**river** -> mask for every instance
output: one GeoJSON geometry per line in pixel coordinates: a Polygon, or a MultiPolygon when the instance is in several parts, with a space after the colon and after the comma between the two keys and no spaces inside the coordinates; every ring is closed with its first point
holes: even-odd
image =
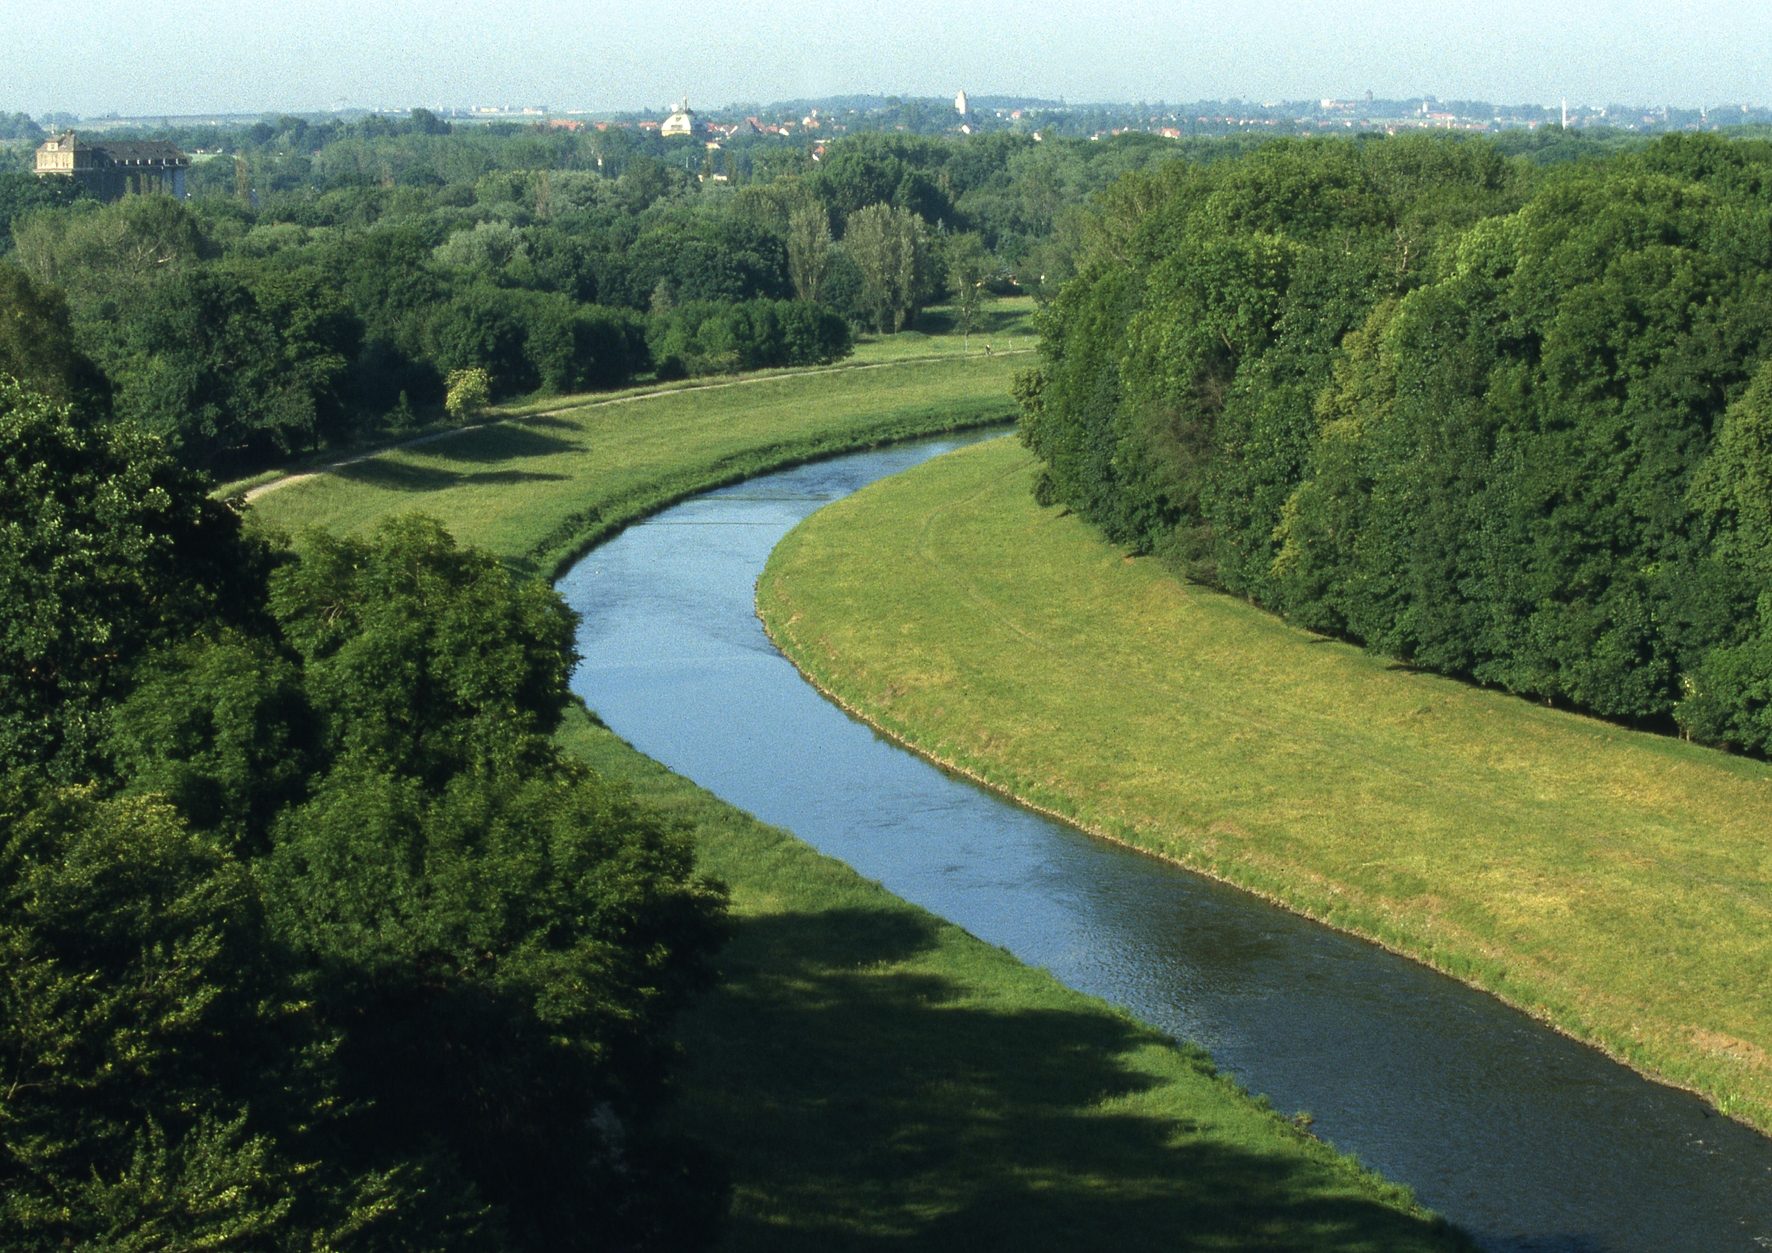
{"type": "Polygon", "coordinates": [[[800,467],[702,495],[630,528],[586,557],[557,586],[582,617],[574,688],[616,732],[656,760],[982,938],[1211,1052],[1219,1065],[1282,1110],[1309,1109],[1317,1133],[1401,1183],[1497,1253],[1772,1250],[1772,1141],[1718,1115],[1693,1096],[1649,1081],[1488,996],[1395,955],[1158,860],[1091,837],[1011,804],[898,748],[820,697],[770,643],[754,614],[754,585],[773,546],[806,515],[862,486],[990,433],[906,444],[800,467]]]}

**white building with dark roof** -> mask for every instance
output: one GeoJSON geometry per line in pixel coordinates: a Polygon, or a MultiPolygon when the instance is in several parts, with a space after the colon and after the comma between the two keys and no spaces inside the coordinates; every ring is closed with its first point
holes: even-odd
{"type": "Polygon", "coordinates": [[[40,177],[70,177],[85,185],[96,198],[110,202],[132,194],[168,194],[180,199],[186,198],[185,176],[191,159],[171,143],[160,141],[112,141],[86,142],[70,131],[50,137],[36,151],[35,173],[40,177]]]}

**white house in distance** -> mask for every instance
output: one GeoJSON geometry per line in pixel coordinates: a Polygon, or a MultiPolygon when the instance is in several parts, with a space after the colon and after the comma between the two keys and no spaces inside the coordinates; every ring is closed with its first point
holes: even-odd
{"type": "Polygon", "coordinates": [[[688,104],[686,93],[680,100],[675,109],[662,124],[660,130],[661,136],[683,135],[692,136],[701,134],[705,129],[705,124],[700,121],[688,104]]]}

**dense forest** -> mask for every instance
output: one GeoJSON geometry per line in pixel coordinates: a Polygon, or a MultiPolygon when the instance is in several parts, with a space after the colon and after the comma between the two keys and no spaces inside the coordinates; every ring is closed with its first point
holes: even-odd
{"type": "Polygon", "coordinates": [[[1047,464],[1036,494],[1068,506],[1134,551],[1160,554],[1189,576],[1271,607],[1306,628],[1352,639],[1414,666],[1755,752],[1772,749],[1772,367],[1772,143],[1685,135],[1602,159],[1547,165],[1523,162],[1482,141],[1277,142],[1233,161],[1169,166],[1124,177],[1094,203],[1078,274],[1044,313],[1041,365],[1022,380],[1026,441],[1047,464]]]}
{"type": "Polygon", "coordinates": [[[831,361],[847,355],[854,334],[904,330],[946,289],[977,282],[1055,284],[1069,273],[1060,225],[1085,197],[1120,174],[1174,153],[1163,141],[1140,135],[1105,144],[1045,143],[1007,134],[959,141],[877,134],[842,140],[815,160],[809,148],[761,143],[713,153],[701,141],[618,130],[450,126],[419,110],[410,121],[312,124],[294,117],[243,129],[191,169],[189,202],[147,196],[99,206],[54,180],[0,174],[0,261],[29,275],[35,288],[7,280],[36,322],[67,318],[74,346],[110,380],[115,413],[163,437],[185,463],[233,473],[294,453],[409,427],[435,413],[452,372],[484,369],[493,398],[614,388],[630,380],[831,361]]]}

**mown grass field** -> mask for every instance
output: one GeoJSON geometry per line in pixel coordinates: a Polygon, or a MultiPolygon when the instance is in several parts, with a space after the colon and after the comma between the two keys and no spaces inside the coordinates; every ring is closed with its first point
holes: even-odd
{"type": "MultiPolygon", "coordinates": [[[[725,1161],[734,1198],[723,1250],[1026,1249],[1446,1250],[1468,1245],[1408,1196],[1237,1091],[1202,1056],[907,903],[781,830],[765,826],[641,755],[582,712],[572,713],[561,744],[694,828],[703,867],[731,887],[734,934],[721,959],[725,980],[686,1017],[680,1123],[725,1161]]],[[[699,389],[634,403],[584,405],[543,423],[509,422],[373,459],[278,489],[253,504],[262,523],[361,529],[392,513],[419,507],[522,568],[545,573],[589,536],[695,488],[819,453],[1008,414],[1007,380],[1018,358],[956,359],[699,389]]]]}
{"type": "Polygon", "coordinates": [[[759,607],[776,640],[809,675],[873,723],[925,753],[1081,825],[1249,888],[1302,912],[1375,939],[1491,990],[1646,1071],[1695,1088],[1726,1112],[1772,1132],[1772,767],[1423,674],[1295,629],[1244,602],[1178,581],[1155,561],[1126,559],[1075,518],[1031,501],[1032,456],[1009,438],[940,458],[814,514],[778,547],[759,586],[759,607]]]}
{"type": "Polygon", "coordinates": [[[260,486],[251,514],[257,523],[295,533],[314,525],[355,532],[395,513],[418,510],[443,518],[462,541],[499,551],[525,572],[549,574],[621,525],[687,495],[782,465],[894,440],[1008,420],[1015,414],[1007,384],[1023,357],[1000,355],[920,359],[710,382],[700,386],[551,401],[551,407],[403,446],[297,481],[260,486]]]}

